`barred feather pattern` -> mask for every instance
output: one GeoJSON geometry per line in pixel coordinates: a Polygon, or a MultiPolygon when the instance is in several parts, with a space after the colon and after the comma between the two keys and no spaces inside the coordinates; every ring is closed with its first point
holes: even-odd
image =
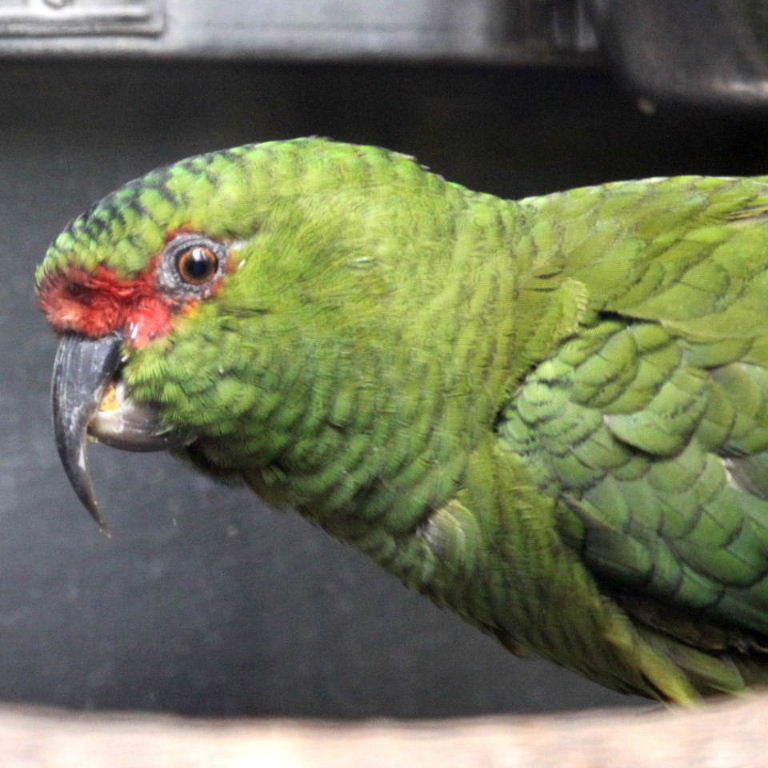
{"type": "Polygon", "coordinates": [[[127,349],[123,377],[133,398],[161,403],[167,423],[199,435],[186,456],[210,473],[240,476],[271,503],[293,506],[309,520],[358,548],[407,583],[496,637],[516,653],[541,655],[618,689],[687,703],[701,694],[737,690],[767,680],[763,638],[768,632],[768,399],[768,186],[763,179],[675,178],[613,183],[513,202],[464,189],[397,153],[314,138],[241,147],[191,158],[132,181],[79,217],[55,240],[37,274],[40,291],[57,275],[105,266],[127,280],[143,274],[173,232],[201,232],[227,245],[234,267],[214,296],[175,318],[170,332],[139,349],[127,349]]]}

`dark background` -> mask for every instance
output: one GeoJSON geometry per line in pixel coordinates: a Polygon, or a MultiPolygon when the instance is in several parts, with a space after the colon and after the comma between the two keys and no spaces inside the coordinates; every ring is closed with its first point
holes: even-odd
{"type": "Polygon", "coordinates": [[[688,110],[646,114],[599,69],[526,69],[422,66],[108,63],[94,62],[0,62],[0,669],[0,699],[90,708],[138,708],[213,715],[376,716],[424,717],[636,704],[544,662],[516,660],[491,641],[402,587],[362,557],[291,514],[268,511],[246,490],[222,488],[160,454],[137,456],[98,447],[91,451],[95,481],[114,536],[105,539],[77,502],[60,468],[51,433],[48,386],[56,342],[34,304],[32,272],[48,243],[72,216],[115,186],[154,167],[193,153],[249,142],[311,134],[382,145],[411,154],[452,180],[505,196],[522,196],[613,179],[681,173],[748,174],[768,172],[765,119],[688,110]]]}

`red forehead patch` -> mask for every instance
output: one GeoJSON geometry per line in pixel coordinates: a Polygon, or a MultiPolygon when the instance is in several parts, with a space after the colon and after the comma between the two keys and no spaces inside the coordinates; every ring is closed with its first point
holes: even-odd
{"type": "Polygon", "coordinates": [[[39,303],[51,324],[57,332],[73,331],[94,338],[114,332],[123,333],[127,341],[136,347],[143,347],[151,340],[168,332],[171,327],[171,319],[178,307],[158,291],[155,276],[156,259],[145,271],[134,279],[120,279],[111,268],[100,265],[90,272],[74,267],[48,276],[38,291],[39,303]]]}

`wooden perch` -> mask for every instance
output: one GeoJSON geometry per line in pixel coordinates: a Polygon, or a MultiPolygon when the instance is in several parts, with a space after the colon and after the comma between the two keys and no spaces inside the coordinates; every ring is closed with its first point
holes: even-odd
{"type": "Polygon", "coordinates": [[[198,720],[139,714],[101,715],[7,707],[0,709],[0,767],[9,768],[251,768],[255,766],[301,768],[358,768],[451,766],[497,768],[759,768],[768,764],[768,696],[712,703],[693,711],[633,710],[527,717],[498,717],[440,721],[347,723],[281,720],[198,720]]]}

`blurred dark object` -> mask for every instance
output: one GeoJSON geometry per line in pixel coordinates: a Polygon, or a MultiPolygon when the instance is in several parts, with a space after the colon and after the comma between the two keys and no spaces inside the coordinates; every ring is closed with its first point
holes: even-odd
{"type": "Polygon", "coordinates": [[[539,65],[596,61],[596,42],[586,18],[585,0],[335,0],[335,2],[258,0],[242,4],[225,0],[0,0],[0,54],[13,56],[90,55],[126,57],[249,59],[423,61],[458,61],[539,65]]]}
{"type": "Polygon", "coordinates": [[[768,107],[768,4],[763,0],[487,0],[337,0],[333,2],[257,0],[238,4],[223,0],[0,0],[0,56],[23,57],[97,56],[104,58],[123,58],[316,61],[441,62],[519,66],[611,66],[630,89],[641,97],[640,106],[651,112],[655,104],[678,104],[731,109],[752,109],[768,107]]]}
{"type": "Polygon", "coordinates": [[[640,105],[650,109],[656,103],[695,105],[723,109],[765,109],[768,105],[768,3],[762,0],[606,0],[591,0],[593,16],[604,53],[630,88],[644,100],[640,105]]]}

